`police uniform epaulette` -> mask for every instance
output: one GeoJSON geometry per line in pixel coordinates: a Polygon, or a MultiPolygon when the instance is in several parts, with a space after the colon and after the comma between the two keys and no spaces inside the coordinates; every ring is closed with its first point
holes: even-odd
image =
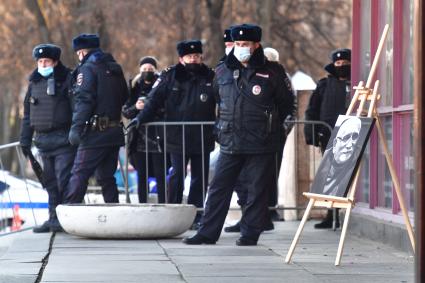
{"type": "Polygon", "coordinates": [[[167,67],[161,71],[161,75],[162,75],[168,72],[174,68],[175,68],[176,65],[171,65],[167,67]]]}
{"type": "Polygon", "coordinates": [[[320,84],[326,83],[326,82],[328,78],[329,77],[326,77],[322,78],[319,80],[317,84],[319,85],[320,84]]]}

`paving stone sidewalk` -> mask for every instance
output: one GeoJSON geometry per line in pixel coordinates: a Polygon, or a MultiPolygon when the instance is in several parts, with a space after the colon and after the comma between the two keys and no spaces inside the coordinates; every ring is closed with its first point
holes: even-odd
{"type": "Polygon", "coordinates": [[[188,246],[181,243],[181,237],[194,234],[189,232],[173,239],[149,240],[102,240],[84,239],[59,232],[51,238],[51,234],[34,234],[29,231],[20,233],[0,258],[0,282],[18,283],[36,282],[38,276],[39,282],[224,282],[371,282],[414,282],[414,258],[410,251],[402,252],[380,243],[348,235],[342,259],[341,266],[335,268],[334,264],[340,233],[329,230],[319,231],[313,229],[314,221],[309,221],[306,226],[300,241],[295,251],[292,264],[285,264],[284,259],[296,230],[300,222],[276,222],[274,231],[263,233],[257,247],[239,247],[234,244],[239,235],[224,233],[216,245],[188,246]],[[52,249],[49,255],[49,242],[52,249]],[[40,271],[43,265],[43,257],[45,267],[40,271]]]}

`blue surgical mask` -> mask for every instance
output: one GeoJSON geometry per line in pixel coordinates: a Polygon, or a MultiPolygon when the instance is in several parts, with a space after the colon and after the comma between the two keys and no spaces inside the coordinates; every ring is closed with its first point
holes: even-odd
{"type": "Polygon", "coordinates": [[[246,62],[250,59],[251,55],[250,51],[250,47],[241,47],[235,46],[234,49],[234,55],[238,60],[238,61],[242,62],[246,62]]]}
{"type": "Polygon", "coordinates": [[[53,73],[53,69],[55,69],[51,66],[47,67],[38,67],[38,73],[40,73],[43,77],[47,77],[51,75],[53,73]]]}

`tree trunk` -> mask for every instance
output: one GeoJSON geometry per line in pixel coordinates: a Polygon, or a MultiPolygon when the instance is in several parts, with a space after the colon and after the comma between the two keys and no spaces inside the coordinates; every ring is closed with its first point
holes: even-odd
{"type": "Polygon", "coordinates": [[[273,0],[257,0],[257,12],[259,19],[259,24],[262,29],[262,41],[263,45],[267,47],[271,45],[271,28],[272,14],[273,0]]]}
{"type": "Polygon", "coordinates": [[[46,20],[43,14],[40,6],[38,1],[36,0],[25,0],[24,2],[27,8],[34,16],[38,25],[38,29],[40,32],[41,41],[46,43],[52,41],[51,39],[50,32],[48,28],[46,20]]]}
{"type": "Polygon", "coordinates": [[[207,43],[209,47],[210,55],[210,63],[214,64],[218,62],[219,59],[223,56],[224,52],[223,34],[223,30],[221,26],[221,21],[223,8],[224,0],[206,0],[207,8],[208,12],[210,32],[211,32],[210,42],[207,43]]]}

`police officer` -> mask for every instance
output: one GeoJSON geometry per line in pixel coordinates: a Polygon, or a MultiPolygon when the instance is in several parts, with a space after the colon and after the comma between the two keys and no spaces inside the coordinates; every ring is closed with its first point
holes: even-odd
{"type": "Polygon", "coordinates": [[[58,221],[55,209],[57,205],[62,203],[64,193],[70,177],[70,173],[77,149],[69,144],[68,133],[71,125],[72,115],[72,100],[68,93],[68,88],[71,70],[63,65],[60,60],[61,49],[57,46],[52,44],[39,44],[33,50],[33,57],[37,62],[37,67],[29,77],[29,87],[24,102],[24,116],[22,122],[20,142],[23,152],[26,157],[30,154],[33,135],[35,144],[41,155],[43,163],[43,169],[42,180],[48,194],[49,214],[49,220],[33,229],[34,233],[54,232],[63,231],[58,221]]]}
{"type": "MultiPolygon", "coordinates": [[[[329,73],[327,77],[320,79],[310,98],[305,114],[305,119],[313,121],[323,121],[333,128],[339,115],[345,114],[351,101],[351,97],[350,93],[351,87],[351,49],[342,48],[332,51],[330,55],[331,62],[323,68],[329,73]]],[[[320,147],[322,153],[324,153],[331,134],[328,128],[321,126],[315,126],[314,136],[312,124],[307,124],[304,128],[304,132],[307,144],[320,147]]],[[[333,210],[329,209],[327,215],[324,220],[320,223],[315,224],[315,228],[332,228],[333,218],[333,210]]],[[[335,220],[335,226],[337,229],[340,225],[339,221],[338,210],[336,210],[335,220]]]]}
{"type": "MultiPolygon", "coordinates": [[[[189,40],[177,43],[177,50],[179,57],[179,63],[164,71],[155,83],[143,110],[134,121],[135,124],[144,123],[152,120],[159,108],[165,108],[165,120],[177,122],[210,121],[215,121],[216,102],[212,84],[215,72],[202,63],[202,43],[198,40],[189,40]]],[[[214,149],[213,126],[188,125],[183,128],[182,126],[168,126],[166,130],[167,134],[166,139],[167,152],[170,152],[170,158],[173,169],[170,175],[168,201],[172,203],[181,203],[184,189],[184,178],[189,160],[191,164],[191,182],[188,203],[193,204],[197,207],[203,207],[203,193],[207,187],[209,164],[209,153],[214,149]],[[183,138],[185,143],[183,148],[183,138]]],[[[192,230],[197,228],[201,213],[196,216],[192,230]]]]}
{"type": "MultiPolygon", "coordinates": [[[[276,154],[275,165],[275,170],[273,170],[273,178],[269,180],[270,184],[268,206],[271,207],[275,207],[277,203],[277,190],[278,192],[277,180],[283,154],[284,145],[286,140],[286,134],[290,132],[290,128],[284,132],[286,133],[282,133],[280,149],[276,154]]],[[[238,203],[241,207],[242,211],[243,210],[247,200],[247,192],[244,186],[244,182],[246,179],[243,172],[242,172],[236,185],[235,190],[238,196],[238,203]]],[[[272,221],[281,219],[276,210],[272,210],[267,214],[269,214],[268,219],[265,224],[264,231],[269,231],[274,229],[274,225],[272,221]]],[[[279,62],[279,55],[278,51],[273,48],[268,47],[264,49],[264,55],[268,61],[275,62],[279,62]]],[[[224,228],[224,231],[229,233],[236,232],[240,232],[240,221],[235,224],[224,228]]],[[[226,39],[226,34],[224,38],[226,39]]]]}
{"type": "Polygon", "coordinates": [[[240,223],[241,237],[236,241],[236,245],[256,245],[267,217],[268,182],[272,177],[272,168],[274,168],[275,153],[279,147],[279,132],[281,128],[280,122],[295,110],[293,93],[288,79],[282,69],[272,62],[266,60],[260,43],[261,37],[261,27],[254,25],[245,24],[236,26],[231,29],[231,34],[235,44],[233,49],[222,64],[217,67],[216,72],[215,85],[218,89],[219,97],[219,128],[218,139],[221,149],[216,166],[216,172],[210,186],[205,209],[198,232],[194,236],[182,239],[184,243],[193,245],[206,244],[214,244],[219,238],[229,207],[233,190],[242,170],[247,170],[245,175],[248,194],[246,203],[240,223]]]}
{"type": "Polygon", "coordinates": [[[73,48],[77,55],[80,63],[74,72],[73,89],[75,96],[75,107],[72,120],[72,125],[69,135],[69,141],[75,145],[79,145],[73,168],[69,186],[69,190],[65,200],[68,203],[81,203],[87,190],[88,179],[94,173],[99,184],[102,188],[102,193],[106,203],[118,203],[118,192],[114,174],[117,166],[119,147],[125,144],[122,127],[120,122],[121,116],[121,109],[128,96],[126,82],[121,67],[110,54],[103,52],[99,47],[99,36],[92,34],[81,34],[73,39],[73,48]]]}
{"type": "MultiPolygon", "coordinates": [[[[147,130],[147,141],[146,138],[146,127],[141,127],[136,131],[131,132],[128,143],[129,143],[130,159],[138,174],[138,197],[140,203],[147,203],[148,188],[146,177],[152,175],[156,178],[158,197],[158,203],[165,203],[165,174],[163,150],[163,130],[158,126],[150,126],[147,130]],[[148,166],[146,163],[146,158],[148,158],[148,166]],[[146,142],[148,146],[146,149],[146,142]]],[[[132,119],[136,117],[139,112],[143,109],[145,101],[154,83],[158,77],[156,72],[157,68],[157,60],[153,57],[147,56],[140,59],[140,72],[130,82],[130,96],[123,108],[122,114],[128,119],[132,119]]],[[[160,109],[156,115],[154,121],[159,121],[163,120],[163,109],[160,109]]]]}

